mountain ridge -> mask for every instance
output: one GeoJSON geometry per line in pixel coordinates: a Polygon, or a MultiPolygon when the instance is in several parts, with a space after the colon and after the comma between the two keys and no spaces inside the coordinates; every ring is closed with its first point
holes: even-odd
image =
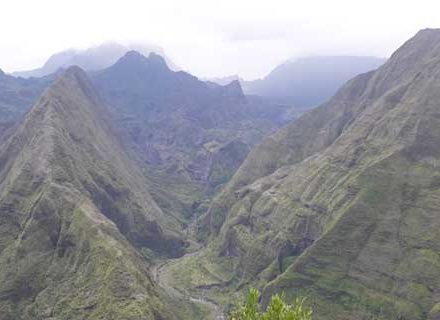
{"type": "MultiPolygon", "coordinates": [[[[94,71],[106,68],[113,64],[128,51],[136,50],[147,54],[154,52],[164,56],[164,52],[161,48],[153,46],[132,45],[126,46],[113,42],[108,42],[97,46],[82,50],[70,49],[56,53],[49,57],[43,66],[34,70],[12,72],[12,76],[27,78],[36,77],[42,77],[75,65],[79,66],[88,71],[94,71]]],[[[168,64],[177,70],[178,69],[167,57],[168,64]]]]}
{"type": "Polygon", "coordinates": [[[271,71],[268,75],[261,79],[253,81],[244,81],[243,86],[246,94],[253,94],[263,96],[301,107],[314,107],[325,102],[347,81],[358,74],[364,73],[375,69],[387,60],[382,58],[363,56],[310,56],[308,57],[303,57],[283,63],[271,71]]]}
{"type": "Polygon", "coordinates": [[[200,164],[200,160],[193,161],[200,156],[207,165],[210,157],[205,151],[217,149],[206,148],[207,145],[222,145],[238,138],[248,145],[256,140],[251,134],[244,132],[244,126],[253,127],[253,122],[261,124],[260,128],[252,128],[253,131],[266,131],[268,127],[277,126],[278,114],[282,114],[284,107],[276,106],[272,110],[261,103],[250,103],[244,95],[239,82],[233,82],[225,86],[204,82],[186,72],[170,70],[163,59],[156,55],[144,56],[131,52],[123,57],[114,65],[93,75],[93,81],[102,95],[107,101],[114,116],[121,122],[121,126],[127,128],[134,141],[139,154],[144,154],[146,162],[155,165],[163,165],[168,158],[169,165],[196,181],[206,175],[207,166],[201,167],[199,173],[193,170],[200,164]]]}
{"type": "Polygon", "coordinates": [[[263,302],[267,303],[273,293],[284,291],[288,298],[305,294],[314,306],[314,316],[318,319],[356,319],[367,317],[410,319],[438,319],[439,296],[436,289],[439,276],[440,239],[435,231],[440,222],[437,212],[438,200],[440,113],[438,106],[440,81],[440,30],[426,30],[418,33],[394,53],[390,60],[377,70],[358,76],[351,80],[328,102],[304,115],[261,142],[249,155],[224,189],[213,201],[200,228],[202,233],[210,226],[212,231],[207,247],[200,256],[186,260],[172,270],[173,277],[189,288],[212,287],[212,296],[221,299],[250,285],[263,287],[263,302]],[[199,269],[210,270],[208,279],[202,279],[199,269]],[[186,268],[194,268],[184,275],[180,272],[186,268]]]}
{"type": "Polygon", "coordinates": [[[151,318],[176,319],[168,305],[169,298],[153,283],[149,268],[153,254],[164,255],[179,255],[185,244],[179,236],[179,225],[163,213],[146,190],[144,175],[128,157],[117,140],[105,115],[106,111],[83,70],[72,66],[46,90],[0,148],[0,206],[2,213],[0,221],[0,311],[0,319],[20,318],[25,319],[61,318],[82,319],[101,319],[110,315],[127,319],[151,318]],[[139,254],[145,251],[146,257],[139,254]]]}

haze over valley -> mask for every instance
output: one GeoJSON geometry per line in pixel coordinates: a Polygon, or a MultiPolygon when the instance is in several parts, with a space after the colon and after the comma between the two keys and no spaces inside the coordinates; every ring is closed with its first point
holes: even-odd
{"type": "Polygon", "coordinates": [[[143,320],[391,320],[440,320],[440,31],[436,15],[440,6],[431,1],[411,7],[399,2],[359,4],[346,1],[295,4],[283,0],[252,2],[171,1],[160,2],[114,1],[103,4],[20,0],[6,5],[6,13],[0,24],[0,120],[0,320],[143,320]]]}

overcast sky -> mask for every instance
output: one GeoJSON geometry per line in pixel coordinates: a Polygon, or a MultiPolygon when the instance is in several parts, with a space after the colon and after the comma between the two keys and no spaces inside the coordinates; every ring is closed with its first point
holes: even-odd
{"type": "Polygon", "coordinates": [[[339,54],[388,56],[404,41],[413,35],[417,30],[428,27],[440,27],[440,1],[428,0],[409,1],[381,0],[322,0],[318,1],[308,0],[299,1],[291,0],[141,0],[0,0],[0,68],[8,72],[38,67],[53,53],[70,47],[83,48],[109,41],[116,41],[124,44],[135,43],[147,43],[161,46],[169,57],[179,66],[198,76],[212,77],[239,74],[248,79],[263,76],[278,64],[290,58],[307,55],[322,55],[339,54]]]}

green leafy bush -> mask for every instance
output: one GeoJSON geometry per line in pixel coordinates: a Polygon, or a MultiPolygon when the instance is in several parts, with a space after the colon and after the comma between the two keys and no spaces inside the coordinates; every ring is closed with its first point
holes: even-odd
{"type": "Polygon", "coordinates": [[[250,289],[244,305],[230,315],[229,320],[312,320],[312,310],[304,305],[305,298],[297,298],[294,303],[295,304],[290,305],[285,302],[282,295],[276,294],[272,296],[270,302],[265,311],[261,311],[261,307],[259,303],[259,298],[260,294],[258,290],[254,289],[250,289]]]}

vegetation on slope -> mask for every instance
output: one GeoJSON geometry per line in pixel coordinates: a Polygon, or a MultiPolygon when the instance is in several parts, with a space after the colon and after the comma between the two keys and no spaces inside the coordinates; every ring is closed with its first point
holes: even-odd
{"type": "Polygon", "coordinates": [[[53,75],[39,79],[28,79],[16,78],[6,74],[0,69],[0,137],[4,132],[5,130],[12,126],[30,109],[44,89],[50,84],[53,79],[53,75]]]}
{"type": "Polygon", "coordinates": [[[263,304],[267,305],[273,293],[284,291],[288,299],[297,294],[308,296],[313,303],[315,319],[359,319],[372,317],[400,319],[435,319],[438,309],[439,250],[438,226],[439,188],[440,130],[439,114],[440,30],[424,30],[402,46],[387,63],[376,71],[361,75],[348,82],[329,102],[305,115],[266,139],[252,151],[229,183],[214,200],[200,228],[203,237],[211,236],[207,247],[201,254],[185,261],[173,270],[174,278],[190,288],[209,288],[213,298],[227,299],[251,285],[263,288],[263,304]],[[207,270],[218,278],[204,278],[207,270]],[[183,265],[193,266],[190,272],[183,271],[183,265]]]}
{"type": "Polygon", "coordinates": [[[0,319],[151,319],[177,319],[168,304],[170,299],[153,282],[149,269],[150,263],[137,251],[146,248],[159,255],[180,255],[185,245],[179,234],[180,226],[162,212],[146,189],[147,181],[138,167],[127,155],[106,119],[105,111],[84,72],[78,68],[69,68],[42,96],[0,148],[0,319]]]}
{"type": "Polygon", "coordinates": [[[185,213],[192,211],[207,198],[211,197],[235,172],[246,156],[251,146],[284,121],[283,116],[289,110],[287,106],[275,105],[255,100],[249,101],[244,95],[237,81],[225,86],[204,82],[185,72],[173,72],[159,55],[151,54],[147,57],[133,51],[128,53],[114,65],[93,75],[93,81],[107,103],[115,121],[127,134],[124,142],[132,147],[150,169],[164,174],[156,174],[157,182],[161,184],[160,176],[169,177],[183,181],[193,189],[200,189],[203,193],[195,193],[192,202],[182,201],[182,190],[166,188],[166,180],[162,185],[162,195],[158,199],[169,199],[167,206],[183,206],[183,220],[193,217],[185,213]]]}
{"type": "Polygon", "coordinates": [[[304,305],[305,299],[297,298],[294,303],[295,304],[290,305],[284,301],[282,295],[276,294],[272,296],[268,305],[264,311],[261,311],[262,308],[259,304],[260,292],[252,287],[248,293],[245,304],[237,310],[231,313],[229,317],[230,320],[312,320],[312,310],[304,305]]]}

